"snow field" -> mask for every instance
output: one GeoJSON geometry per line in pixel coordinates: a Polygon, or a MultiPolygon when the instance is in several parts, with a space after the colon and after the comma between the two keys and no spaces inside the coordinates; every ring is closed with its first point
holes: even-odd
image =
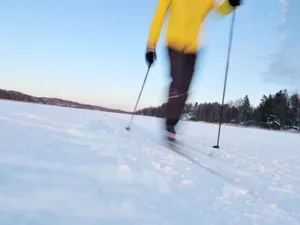
{"type": "MultiPolygon", "coordinates": [[[[5,101],[0,102],[0,224],[107,224],[204,224],[208,225],[257,224],[300,224],[300,165],[299,154],[300,138],[298,134],[225,126],[222,129],[220,156],[216,160],[194,151],[188,151],[201,163],[221,175],[215,175],[162,146],[161,141],[161,119],[139,116],[134,119],[130,133],[124,129],[131,115],[118,114],[5,101]]],[[[181,122],[179,131],[185,143],[208,153],[216,142],[217,126],[203,123],[181,122]]]]}

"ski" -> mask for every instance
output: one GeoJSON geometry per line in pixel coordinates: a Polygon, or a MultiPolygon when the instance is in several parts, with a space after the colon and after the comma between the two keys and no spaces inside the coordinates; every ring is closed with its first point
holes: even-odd
{"type": "Polygon", "coordinates": [[[190,149],[192,151],[197,152],[203,155],[208,156],[215,159],[219,157],[220,155],[220,154],[219,150],[211,150],[208,152],[201,151],[199,148],[193,147],[188,145],[184,143],[182,143],[182,147],[183,146],[186,148],[190,149]]]}
{"type": "Polygon", "coordinates": [[[172,150],[171,151],[176,153],[190,161],[193,162],[195,161],[191,155],[187,154],[187,152],[186,148],[182,145],[178,144],[178,141],[173,141],[163,140],[164,142],[163,146],[167,148],[168,150],[172,150]]]}
{"type": "Polygon", "coordinates": [[[162,146],[164,146],[168,149],[177,154],[188,160],[194,164],[217,176],[232,183],[232,181],[223,176],[222,173],[215,171],[197,161],[197,158],[193,157],[192,155],[188,154],[188,150],[189,148],[184,146],[183,144],[181,147],[179,143],[178,145],[178,141],[171,141],[165,140],[165,145],[162,146]]]}
{"type": "Polygon", "coordinates": [[[200,153],[201,154],[215,159],[219,157],[220,155],[220,154],[219,150],[215,150],[215,149],[210,150],[207,152],[200,150],[199,148],[193,147],[180,140],[174,140],[176,141],[172,141],[172,143],[171,143],[173,147],[182,148],[186,148],[194,152],[200,153]]]}

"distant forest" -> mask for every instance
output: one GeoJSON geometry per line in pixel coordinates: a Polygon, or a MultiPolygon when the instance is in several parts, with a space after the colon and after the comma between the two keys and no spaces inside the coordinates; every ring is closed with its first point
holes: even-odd
{"type": "Polygon", "coordinates": [[[86,104],[82,104],[80,103],[62,99],[56,98],[39,97],[33,96],[26,94],[17,91],[0,89],[0,100],[11,100],[23,102],[28,102],[32,103],[49,105],[66,107],[75,108],[104,111],[108,112],[125,113],[130,113],[124,111],[115,109],[111,109],[99,106],[86,104]]]}
{"type": "MultiPolygon", "coordinates": [[[[263,95],[257,108],[252,106],[248,95],[243,98],[225,104],[223,110],[222,122],[227,123],[248,126],[254,126],[271,129],[292,129],[299,130],[300,122],[300,96],[296,93],[289,96],[287,89],[281,90],[274,94],[263,95]]],[[[209,103],[186,103],[181,119],[196,121],[212,122],[213,123],[219,122],[220,118],[220,114],[221,104],[217,102],[209,103]]],[[[136,114],[158,117],[163,117],[164,113],[165,103],[158,107],[150,107],[139,110],[136,114]]]]}

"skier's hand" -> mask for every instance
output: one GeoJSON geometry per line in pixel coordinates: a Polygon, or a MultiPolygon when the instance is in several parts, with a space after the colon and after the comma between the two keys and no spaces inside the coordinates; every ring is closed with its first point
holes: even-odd
{"type": "Polygon", "coordinates": [[[156,54],[154,50],[149,49],[148,48],[145,56],[146,60],[146,61],[148,65],[149,66],[153,64],[155,62],[156,58],[156,54]]]}
{"type": "Polygon", "coordinates": [[[229,0],[230,5],[234,7],[236,7],[242,4],[242,1],[240,0],[229,0]]]}

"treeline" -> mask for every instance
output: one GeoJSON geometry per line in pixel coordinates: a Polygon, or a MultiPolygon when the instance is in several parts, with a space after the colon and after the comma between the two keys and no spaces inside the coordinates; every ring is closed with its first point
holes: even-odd
{"type": "Polygon", "coordinates": [[[125,113],[129,113],[124,111],[115,109],[111,109],[99,106],[86,104],[82,104],[80,103],[62,99],[55,98],[39,97],[33,96],[16,91],[0,89],[0,99],[7,100],[11,100],[23,102],[28,102],[32,103],[50,105],[66,107],[75,108],[104,111],[108,112],[125,113]]]}
{"type": "MultiPolygon", "coordinates": [[[[247,126],[258,126],[266,128],[281,129],[299,129],[300,123],[300,96],[296,93],[290,96],[286,90],[281,90],[274,94],[266,95],[262,96],[260,103],[257,107],[252,106],[249,98],[247,95],[243,98],[225,104],[223,110],[222,122],[224,123],[239,124],[247,126]]],[[[221,104],[216,102],[212,103],[190,103],[186,104],[182,114],[181,119],[186,119],[196,121],[215,122],[219,122],[220,118],[221,104]]],[[[164,117],[165,103],[158,107],[150,107],[139,110],[136,114],[159,117],[164,117]]]]}

